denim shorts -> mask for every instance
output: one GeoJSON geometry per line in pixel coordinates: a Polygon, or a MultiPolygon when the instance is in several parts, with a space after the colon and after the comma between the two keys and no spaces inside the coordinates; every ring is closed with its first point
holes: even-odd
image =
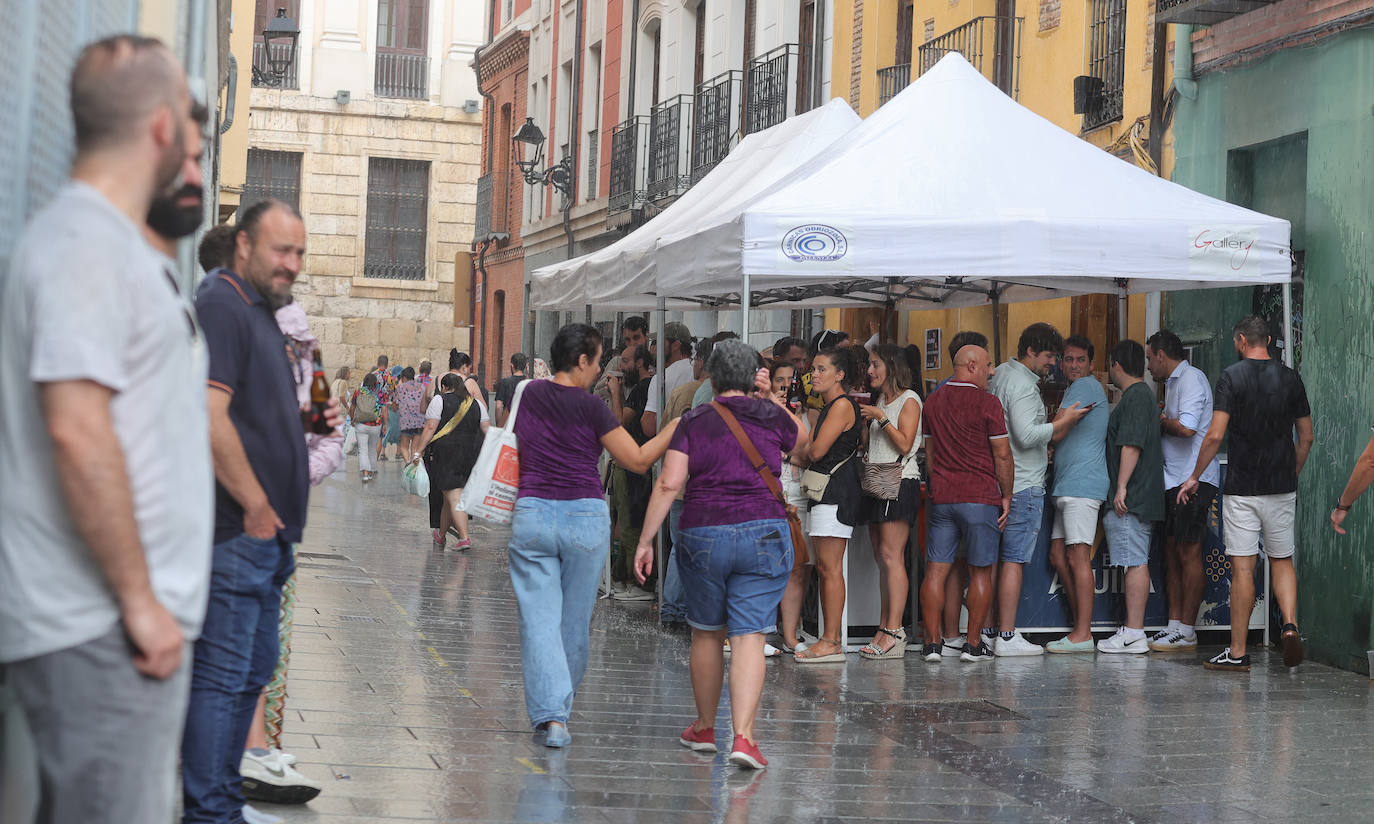
{"type": "Polygon", "coordinates": [[[1043,487],[1031,487],[1013,494],[1008,517],[1001,539],[1000,561],[1025,564],[1030,561],[1038,543],[1038,538],[1043,522],[1045,491],[1043,487]]]}
{"type": "Polygon", "coordinates": [[[793,551],[789,526],[785,519],[765,519],[736,524],[683,528],[679,530],[679,543],[675,550],[689,625],[702,630],[728,630],[729,637],[775,631],[777,610],[793,566],[793,551]]]}
{"type": "Polygon", "coordinates": [[[933,504],[928,511],[927,538],[927,560],[934,563],[953,563],[962,539],[967,548],[968,564],[982,568],[997,562],[1000,535],[997,522],[1001,508],[988,504],[956,503],[952,504],[933,504]]]}
{"type": "Polygon", "coordinates": [[[1108,548],[1108,565],[1115,567],[1134,567],[1148,564],[1153,528],[1153,523],[1142,521],[1129,511],[1125,516],[1119,516],[1109,503],[1105,508],[1103,519],[1103,525],[1108,548]]]}

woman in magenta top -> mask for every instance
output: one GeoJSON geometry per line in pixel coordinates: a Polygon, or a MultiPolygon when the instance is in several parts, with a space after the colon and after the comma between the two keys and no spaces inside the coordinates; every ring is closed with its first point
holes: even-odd
{"type": "MultiPolygon", "coordinates": [[[[732,651],[730,690],[734,738],[729,761],[741,767],[761,769],[768,763],[757,747],[753,725],[762,690],[765,667],[764,638],[775,629],[777,610],[793,566],[794,551],[785,509],[714,405],[698,406],[680,418],[646,514],[634,567],[642,582],[652,567],[652,540],[684,482],[686,487],[675,556],[687,606],[687,620],[693,631],[690,669],[698,717],[680,736],[679,743],[697,752],[716,752],[714,722],[724,675],[723,641],[729,637],[732,651]]],[[[806,430],[792,413],[771,395],[768,374],[757,351],[739,340],[723,340],[714,345],[707,365],[717,402],[733,416],[775,478],[781,470],[781,456],[807,440],[806,430]]]]}
{"type": "Polygon", "coordinates": [[[519,608],[522,664],[527,709],[533,726],[548,747],[564,747],[570,742],[567,724],[574,695],[586,670],[589,644],[589,626],[599,580],[610,546],[610,519],[597,468],[603,447],[622,466],[634,472],[645,473],[663,454],[676,427],[671,424],[645,445],[638,445],[602,401],[590,392],[600,372],[601,334],[592,326],[574,323],[559,330],[551,347],[552,379],[527,382],[511,414],[519,452],[519,487],[509,548],[510,573],[519,608]]]}

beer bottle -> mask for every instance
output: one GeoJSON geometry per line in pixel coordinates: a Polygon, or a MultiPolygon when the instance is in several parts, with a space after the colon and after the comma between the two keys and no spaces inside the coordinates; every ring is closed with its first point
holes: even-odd
{"type": "Polygon", "coordinates": [[[326,410],[330,397],[330,388],[325,376],[320,354],[318,350],[314,353],[313,376],[310,392],[311,399],[310,424],[309,431],[316,434],[328,435],[333,431],[326,420],[326,410]]]}
{"type": "Polygon", "coordinates": [[[803,406],[805,402],[805,395],[801,376],[794,371],[794,376],[789,387],[788,398],[788,405],[794,413],[799,411],[803,406]]]}

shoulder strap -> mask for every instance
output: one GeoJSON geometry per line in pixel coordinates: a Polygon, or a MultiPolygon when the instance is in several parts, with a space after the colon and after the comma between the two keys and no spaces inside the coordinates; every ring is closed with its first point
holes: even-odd
{"type": "Polygon", "coordinates": [[[470,396],[463,401],[458,409],[445,425],[431,438],[430,444],[431,444],[453,431],[466,416],[471,409],[474,399],[470,396]]]}
{"type": "Polygon", "coordinates": [[[787,505],[785,496],[778,478],[774,475],[733,414],[726,406],[714,400],[709,403],[724,421],[767,486],[778,501],[785,509],[787,505]]]}

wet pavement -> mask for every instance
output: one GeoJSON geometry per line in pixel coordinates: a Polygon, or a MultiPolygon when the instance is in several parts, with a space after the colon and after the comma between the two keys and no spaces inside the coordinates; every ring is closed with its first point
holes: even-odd
{"type": "MultiPolygon", "coordinates": [[[[1354,821],[1374,819],[1374,691],[1366,677],[1311,664],[1288,673],[1276,654],[1254,649],[1251,674],[1207,673],[1199,656],[1045,656],[972,664],[923,662],[913,653],[904,660],[804,666],[771,660],[756,731],[771,767],[754,775],[679,747],[676,735],[693,719],[685,636],[660,630],[650,604],[600,601],[593,621],[590,665],[571,718],[572,747],[560,752],[537,745],[528,729],[521,685],[517,620],[505,553],[505,531],[475,523],[471,552],[438,551],[431,544],[423,501],[400,491],[398,462],[380,463],[378,480],[362,487],[354,460],[315,491],[299,562],[297,607],[283,748],[299,757],[299,770],[326,783],[321,796],[303,808],[256,805],[291,822],[508,821],[541,822],[1116,821],[1354,821]]],[[[728,750],[728,698],[723,698],[716,730],[728,750]]]]}

